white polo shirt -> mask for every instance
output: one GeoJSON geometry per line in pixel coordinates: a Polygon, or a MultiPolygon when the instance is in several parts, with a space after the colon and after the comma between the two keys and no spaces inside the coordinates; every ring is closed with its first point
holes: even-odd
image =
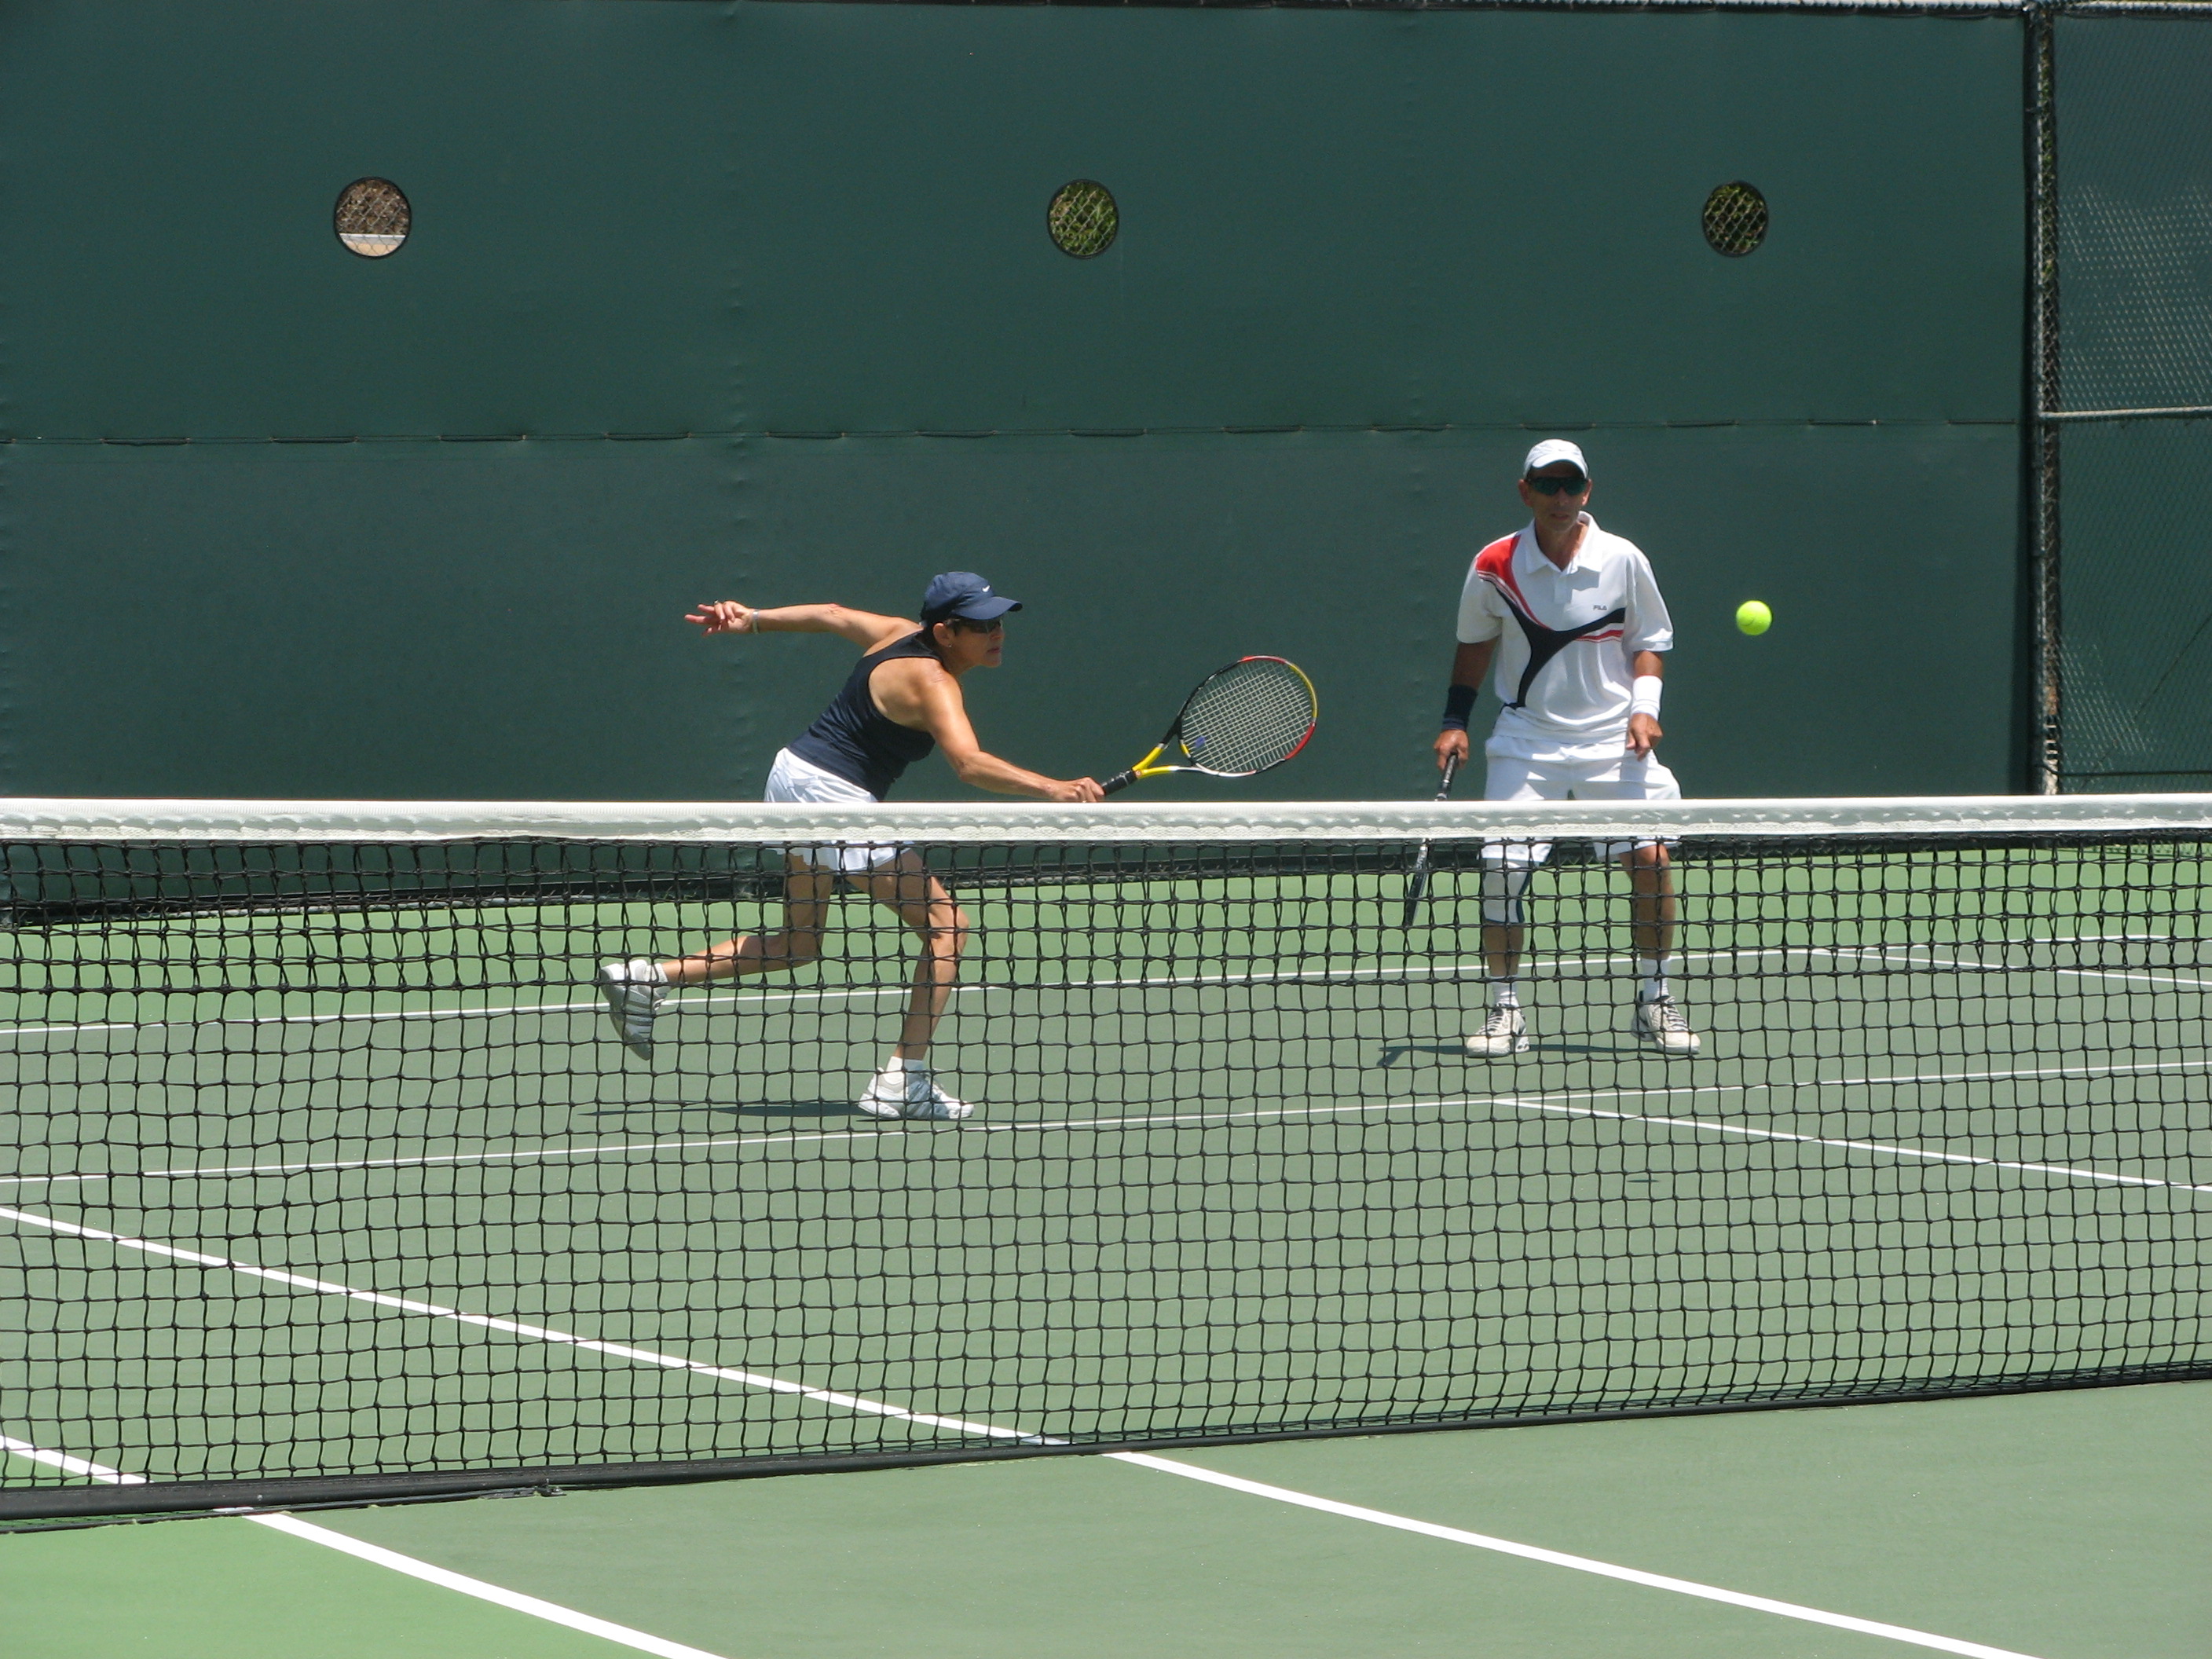
{"type": "Polygon", "coordinates": [[[1573,559],[1562,571],[1539,548],[1533,526],[1482,548],[1471,565],[1460,602],[1456,637],[1462,644],[1498,640],[1492,684],[1502,707],[1486,750],[1489,754],[1537,762],[1584,762],[1619,756],[1626,743],[1636,653],[1668,651],[1673,642],[1670,619],[1647,557],[1632,543],[1600,530],[1584,513],[1585,533],[1573,559]]]}

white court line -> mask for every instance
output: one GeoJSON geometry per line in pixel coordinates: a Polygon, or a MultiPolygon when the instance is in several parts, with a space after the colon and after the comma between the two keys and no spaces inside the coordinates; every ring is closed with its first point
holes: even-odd
{"type": "MultiPolygon", "coordinates": [[[[1103,1458],[1339,1516],[1735,1607],[1979,1659],[2033,1659],[2024,1654],[1542,1548],[1273,1486],[1146,1453],[1101,1453],[1103,1458]]],[[[457,1590],[676,1659],[694,1659],[698,1651],[652,1638],[464,1577],[285,1516],[242,1516],[457,1590]]],[[[76,1473],[121,1482],[147,1485],[143,1477],[128,1476],[63,1454],[45,1453],[0,1436],[0,1444],[76,1473]]],[[[854,1405],[881,1415],[940,1423],[968,1432],[1022,1438],[1031,1443],[1061,1443],[994,1427],[923,1418],[884,1404],[844,1396],[854,1405]]],[[[747,1375],[568,1336],[562,1340],[596,1351],[647,1358],[665,1367],[690,1369],[731,1380],[750,1380],[747,1375]]],[[[216,1260],[159,1246],[161,1252],[211,1262],[216,1260]]],[[[148,1243],[102,1235],[114,1242],[141,1249],[148,1243]]],[[[529,1329],[500,1322],[472,1321],[520,1332],[529,1329]]],[[[325,1286],[355,1297],[365,1293],[325,1286]]],[[[392,1297],[366,1297],[385,1304],[392,1297]]]]}
{"type": "Polygon", "coordinates": [[[2011,1160],[1889,1143],[1822,1137],[1702,1119],[1628,1113],[1537,1100],[1502,1097],[1498,1103],[1552,1115],[1679,1127],[1730,1136],[1861,1152],[1898,1158],[2051,1175],[2096,1183],[2212,1194],[2212,1184],[2195,1184],[2077,1166],[2011,1160]]]}
{"type": "Polygon", "coordinates": [[[903,1408],[761,1374],[716,1366],[622,1344],[609,1343],[544,1327],[472,1313],[409,1297],[362,1289],[1,1206],[0,1218],[68,1237],[108,1243],[117,1248],[347,1299],[396,1312],[448,1322],[796,1396],[853,1411],[962,1433],[1048,1444],[1037,1435],[908,1411],[903,1408]]]}
{"type": "MultiPolygon", "coordinates": [[[[2092,1063],[1976,1072],[1559,1091],[1551,1095],[1475,1095],[1418,1101],[1360,1103],[1128,1116],[961,1124],[919,1131],[887,1127],[635,1141],[520,1151],[208,1166],[100,1174],[0,1177],[3,1186],[86,1184],[124,1179],[177,1179],[578,1160],[633,1152],[690,1152],[739,1146],[768,1146],[905,1139],[908,1134],[994,1134],[1182,1127],[1485,1106],[1550,1110],[1552,1103],[1668,1096],[1716,1096],[1781,1091],[2011,1081],[2040,1078],[2200,1073],[2212,1068],[2211,1059],[2115,1065],[2092,1063]]],[[[1880,1148],[1883,1144],[1794,1135],[1717,1123],[1708,1126],[1731,1133],[1769,1136],[1854,1149],[1880,1148]]],[[[2024,1164],[1999,1166],[2077,1174],[2090,1180],[2138,1180],[2071,1166],[2024,1164]]],[[[1622,1121],[1679,1126],[1704,1121],[1620,1112],[1605,1115],[1622,1121]]],[[[2192,1191],[2210,1188],[2152,1180],[2144,1183],[2192,1191]]],[[[1924,1155],[1905,1147],[1904,1156],[1924,1155]]]]}
{"type": "MultiPolygon", "coordinates": [[[[489,1018],[538,1014],[600,1012],[605,1004],[596,999],[586,1001],[167,1020],[0,1026],[0,1037],[185,1029],[345,1025],[489,1018]]],[[[1024,983],[978,982],[954,986],[953,995],[1328,982],[1340,983],[1451,978],[1483,970],[1480,959],[1382,966],[1218,973],[1024,983]]],[[[866,987],[817,987],[690,998],[672,996],[661,1015],[702,1013],[726,1007],[866,1000],[908,994],[909,985],[900,983],[866,987]]],[[[2139,981],[2179,988],[2212,988],[2212,981],[2176,978],[2172,974],[1944,959],[1916,965],[1975,972],[2049,974],[2056,976],[2139,981]]],[[[1727,962],[1799,955],[1893,961],[1889,952],[1934,949],[1911,945],[1855,946],[1780,946],[1677,952],[1676,961],[1727,962]]],[[[1550,958],[1531,965],[1523,977],[1547,981],[1565,969],[1620,966],[1632,959],[1626,952],[1550,958]]],[[[1990,943],[1994,949],[2081,940],[2163,940],[2164,935],[2054,935],[1990,943]]]]}
{"type": "MultiPolygon", "coordinates": [[[[1144,1453],[1107,1453],[1103,1458],[1317,1511],[1639,1585],[1979,1659],[2032,1659],[2021,1653],[1635,1569],[1376,1510],[1237,1477],[1194,1465],[1144,1453]]],[[[280,1513],[236,1516],[466,1595],[670,1659],[715,1659],[715,1656],[494,1585],[280,1513]]],[[[108,1484],[145,1485],[146,1479],[0,1435],[0,1449],[108,1484]]]]}
{"type": "MultiPolygon", "coordinates": [[[[1899,964],[1906,970],[1917,966],[1968,972],[2006,974],[2047,974],[2053,976],[2148,983],[2175,989],[2212,989],[2212,981],[2177,978],[2172,973],[2135,972],[2116,969],[2094,969],[2014,964],[1992,964],[1966,958],[1929,957],[1924,963],[1905,962],[1899,964]]],[[[1842,957],[1872,957],[1887,963],[1899,961],[1890,952],[1931,950],[1935,947],[1879,945],[1859,947],[1789,947],[1782,955],[1800,952],[1842,957]]]]}
{"type": "Polygon", "coordinates": [[[2193,937],[2178,937],[2170,933],[2134,933],[2121,932],[2106,933],[2033,935],[2025,936],[2021,942],[2048,944],[2060,943],[2126,941],[2132,942],[2171,942],[2196,943],[2199,940],[2193,937]]]}
{"type": "MultiPolygon", "coordinates": [[[[472,1597],[666,1659],[719,1659],[718,1656],[459,1573],[283,1514],[251,1514],[234,1516],[472,1597]]],[[[143,1477],[65,1454],[47,1450],[0,1433],[0,1449],[106,1484],[128,1486],[149,1484],[143,1477]]]]}
{"type": "MultiPolygon", "coordinates": [[[[603,1013],[606,1005],[597,997],[588,1001],[421,1009],[213,1018],[210,1019],[0,1026],[0,1037],[211,1027],[311,1026],[479,1018],[550,1013],[603,1013]]],[[[953,995],[1138,988],[1443,977],[1481,969],[1481,962],[1476,961],[1279,971],[1272,970],[1030,983],[975,982],[953,986],[953,995]]],[[[672,994],[659,1016],[705,1012],[723,1007],[906,996],[911,984],[902,982],[864,987],[817,987],[696,997],[672,994]]],[[[1583,958],[1561,965],[1585,965],[1627,958],[1583,958]]]]}
{"type": "Polygon", "coordinates": [[[2032,1659],[2019,1652],[1631,1568],[1337,1501],[1223,1474],[1203,1467],[1143,1453],[1109,1453],[1109,1459],[1316,1511],[1647,1587],[1978,1659],[2032,1659]]]}
{"type": "Polygon", "coordinates": [[[72,1474],[108,1484],[133,1486],[149,1484],[145,1477],[123,1472],[70,1455],[43,1449],[0,1432],[0,1449],[72,1474]]]}

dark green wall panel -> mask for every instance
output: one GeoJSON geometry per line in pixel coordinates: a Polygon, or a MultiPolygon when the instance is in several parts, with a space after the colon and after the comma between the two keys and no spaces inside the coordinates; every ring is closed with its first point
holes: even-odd
{"type": "MultiPolygon", "coordinates": [[[[2074,411],[2212,407],[2212,12],[2196,15],[2061,16],[2054,44],[2060,105],[2059,238],[2063,406],[2074,411]]],[[[2174,419],[2069,422],[2061,438],[2061,779],[2066,789],[2127,791],[2203,789],[2212,775],[2212,561],[2206,558],[2206,508],[2212,504],[2212,421],[2174,419]]]]}
{"type": "Polygon", "coordinates": [[[820,431],[1595,421],[2013,418],[2020,406],[2021,35],[2010,20],[1024,7],[759,5],[738,14],[748,136],[788,132],[799,142],[748,143],[740,204],[755,406],[769,429],[820,431]],[[1124,228],[1113,249],[1088,262],[1060,254],[1043,233],[1050,194],[1079,176],[1115,191],[1124,228]],[[1743,260],[1716,256],[1699,229],[1705,193],[1734,178],[1758,184],[1772,204],[1768,245],[1743,260]]]}
{"type": "Polygon", "coordinates": [[[2212,507],[2212,420],[2087,422],[2066,429],[2063,454],[2066,504],[2063,580],[2063,778],[2069,791],[2200,790],[2212,786],[2212,568],[2205,530],[2212,507]]]}
{"type": "Polygon", "coordinates": [[[94,0],[15,0],[0,8],[0,145],[9,185],[0,271],[9,350],[8,429],[21,435],[163,437],[1073,428],[1580,421],[2011,419],[2018,398],[2019,35],[2006,20],[702,3],[702,0],[136,0],[127,15],[94,0]],[[380,262],[346,254],[328,228],[337,191],[366,173],[398,181],[416,210],[409,246],[380,262]],[[1125,229],[1101,259],[1068,259],[1042,228],[1051,191],[1085,174],[1119,192],[1125,229]],[[1698,213],[1711,186],[1741,176],[1768,192],[1774,230],[1753,258],[1724,261],[1703,244],[1698,213]]]}
{"type": "Polygon", "coordinates": [[[693,0],[229,0],[11,1],[0,6],[0,162],[6,178],[0,264],[8,432],[40,437],[228,437],[719,431],[735,425],[732,191],[738,149],[729,9],[693,0]],[[394,256],[365,260],[337,244],[331,214],[343,188],[364,174],[389,177],[410,196],[415,233],[394,256]]]}
{"type": "Polygon", "coordinates": [[[1195,673],[1246,650],[1285,651],[1322,678],[1326,724],[1315,751],[1259,788],[1321,795],[1418,793],[1466,558],[1520,516],[1506,483],[1535,422],[1589,428],[1602,521],[1647,544],[1682,615],[1668,752],[1698,793],[2002,788],[2012,781],[2021,312],[2021,32],[2016,21],[1868,16],[714,3],[709,0],[0,0],[0,703],[7,788],[27,793],[672,797],[744,794],[843,672],[830,641],[700,641],[679,616],[713,593],[907,606],[933,569],[974,564],[1030,599],[1007,671],[975,688],[987,732],[1032,765],[1102,771],[1133,758],[1195,673]],[[328,224],[338,190],[373,173],[409,191],[416,233],[386,261],[346,254],[328,224]],[[1051,191],[1081,175],[1116,190],[1124,228],[1105,257],[1069,260],[1044,233],[1051,191]],[[1698,234],[1705,192],[1741,177],[1767,192],[1773,232],[1752,258],[1722,260],[1698,234]],[[1777,634],[1745,642],[1725,623],[1746,592],[1778,605],[1777,634]]]}
{"type": "Polygon", "coordinates": [[[741,471],[728,441],[686,442],[8,447],[0,454],[6,544],[0,587],[12,624],[5,659],[5,789],[20,793],[396,798],[626,798],[730,793],[757,743],[746,700],[732,675],[691,649],[665,596],[696,597],[727,583],[741,471]]]}
{"type": "MultiPolygon", "coordinates": [[[[1237,437],[134,447],[16,445],[0,453],[9,611],[27,618],[8,652],[7,787],[13,793],[699,799],[757,795],[769,758],[836,690],[852,653],[830,638],[702,639],[680,617],[705,597],[907,609],[937,568],[975,566],[1030,605],[1014,622],[1007,666],[970,682],[985,740],[1020,762],[1060,774],[1114,770],[1141,752],[1198,673],[1250,651],[1291,655],[1319,680],[1324,724],[1310,753],[1255,786],[1163,783],[1151,791],[1352,797],[1418,793],[1449,652],[1455,596],[1474,548],[1522,521],[1510,487],[1520,434],[1307,434],[1237,437]]],[[[1731,429],[1589,434],[1600,520],[1650,552],[1678,619],[1664,751],[1694,793],[1928,793],[2008,787],[2017,455],[2002,428],[1731,429]],[[1775,632],[1747,641],[1729,623],[1743,597],[1775,605],[1775,632]]],[[[934,759],[912,775],[908,799],[960,793],[934,759]]]]}
{"type": "MultiPolygon", "coordinates": [[[[1474,550],[1525,520],[1512,488],[1523,434],[1303,434],[1234,438],[770,441],[750,465],[742,598],[757,605],[821,599],[907,607],[935,568],[972,564],[1030,607],[1011,622],[1007,665],[970,680],[983,738],[1021,763],[1061,775],[1117,769],[1140,754],[1200,673],[1249,652],[1290,655],[1316,676],[1323,723],[1309,752],[1252,786],[1181,781],[1144,786],[1158,793],[1386,798],[1420,793],[1449,665],[1457,593],[1474,550]]],[[[1692,794],[2001,793],[2011,787],[2018,445],[2005,428],[1785,430],[1746,428],[1584,434],[1598,482],[1593,515],[1651,554],[1679,626],[1668,692],[1666,755],[1692,794]],[[1775,630],[1754,641],[1733,629],[1735,606],[1753,596],[1775,607],[1775,630]]],[[[852,654],[838,642],[770,636],[701,642],[704,654],[744,660],[760,748],[748,784],[836,687],[852,654]]],[[[908,797],[962,793],[934,759],[911,774],[908,797]]]]}
{"type": "Polygon", "coordinates": [[[2059,240],[2063,406],[2075,410],[2212,405],[2212,28],[2203,17],[2060,17],[2055,43],[2061,125],[2059,240]]]}

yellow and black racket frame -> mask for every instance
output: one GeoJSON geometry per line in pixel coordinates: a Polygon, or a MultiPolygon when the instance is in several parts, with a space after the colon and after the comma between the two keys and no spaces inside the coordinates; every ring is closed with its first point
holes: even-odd
{"type": "Polygon", "coordinates": [[[1279,657],[1260,655],[1240,659],[1209,676],[1189,693],[1162,740],[1140,762],[1103,782],[1102,790],[1110,796],[1139,781],[1179,772],[1196,772],[1219,777],[1249,777],[1293,759],[1310,742],[1318,720],[1318,697],[1311,679],[1297,665],[1279,657]],[[1303,689],[1306,703],[1302,727],[1294,732],[1286,720],[1281,727],[1280,751],[1250,767],[1229,769],[1207,765],[1199,758],[1185,729],[1195,712],[1238,677],[1262,672],[1279,679],[1285,669],[1303,689]],[[1171,753],[1180,757],[1164,761],[1160,757],[1171,753]]]}

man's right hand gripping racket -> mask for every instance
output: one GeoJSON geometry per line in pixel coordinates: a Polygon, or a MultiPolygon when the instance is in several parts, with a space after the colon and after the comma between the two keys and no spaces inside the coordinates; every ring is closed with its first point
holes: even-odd
{"type": "Polygon", "coordinates": [[[1110,796],[1139,780],[1182,770],[1225,777],[1249,777],[1282,763],[1298,753],[1310,738],[1317,720],[1317,697],[1310,678],[1294,665],[1278,657],[1257,656],[1243,659],[1213,673],[1192,691],[1162,741],[1135,765],[1103,781],[1102,790],[1110,796]]]}

